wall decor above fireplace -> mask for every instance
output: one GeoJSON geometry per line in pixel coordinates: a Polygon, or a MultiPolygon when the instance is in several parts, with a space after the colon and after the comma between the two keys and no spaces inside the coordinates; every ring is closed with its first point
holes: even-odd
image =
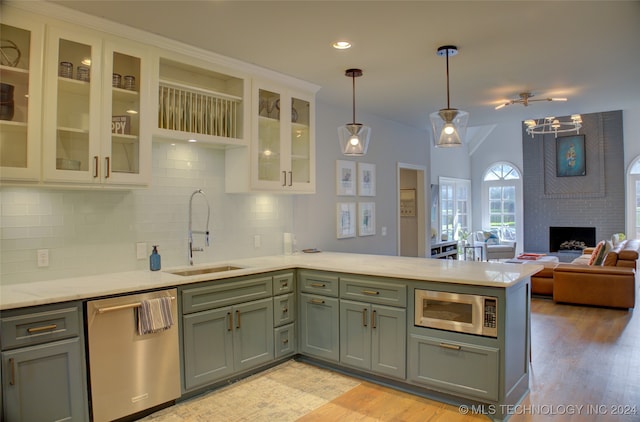
{"type": "Polygon", "coordinates": [[[586,172],[585,141],[585,135],[575,135],[556,138],[556,177],[585,176],[586,172]]]}

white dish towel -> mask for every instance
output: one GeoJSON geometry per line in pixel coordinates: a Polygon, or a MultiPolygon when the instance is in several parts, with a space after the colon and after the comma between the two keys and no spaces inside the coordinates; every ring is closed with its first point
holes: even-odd
{"type": "Polygon", "coordinates": [[[174,320],[171,309],[171,297],[163,297],[159,298],[141,301],[140,307],[138,309],[138,334],[142,335],[159,332],[168,329],[174,324],[174,320]]]}

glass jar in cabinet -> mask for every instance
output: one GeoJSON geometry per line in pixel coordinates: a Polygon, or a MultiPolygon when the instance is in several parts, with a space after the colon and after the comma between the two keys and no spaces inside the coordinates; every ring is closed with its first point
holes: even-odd
{"type": "Polygon", "coordinates": [[[315,192],[315,179],[314,98],[312,94],[297,93],[286,88],[262,84],[254,86],[254,113],[253,126],[255,130],[252,146],[252,188],[259,190],[302,192],[315,192]]]}
{"type": "Polygon", "coordinates": [[[44,25],[34,20],[22,16],[20,12],[9,7],[3,7],[3,15],[0,31],[2,35],[2,54],[0,61],[1,96],[0,101],[0,173],[2,181],[37,181],[40,177],[40,158],[42,87],[42,56],[44,25]]]}

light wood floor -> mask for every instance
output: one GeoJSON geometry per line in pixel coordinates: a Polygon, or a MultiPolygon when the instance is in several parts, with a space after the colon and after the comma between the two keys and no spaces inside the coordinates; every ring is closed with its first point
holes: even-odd
{"type": "MultiPolygon", "coordinates": [[[[532,303],[532,354],[530,392],[521,405],[512,410],[511,422],[544,421],[640,421],[640,314],[630,311],[556,304],[550,300],[533,298],[532,303]]],[[[435,421],[440,422],[489,420],[484,415],[461,414],[458,408],[364,382],[362,384],[300,419],[301,422],[322,421],[435,421]]]]}

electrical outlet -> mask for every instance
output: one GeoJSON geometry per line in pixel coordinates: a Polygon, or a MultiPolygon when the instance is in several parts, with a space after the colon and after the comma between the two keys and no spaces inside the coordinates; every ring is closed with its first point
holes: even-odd
{"type": "Polygon", "coordinates": [[[47,249],[41,249],[37,251],[37,266],[40,267],[48,267],[49,265],[49,250],[47,249]]]}
{"type": "Polygon", "coordinates": [[[254,248],[260,248],[261,246],[261,236],[259,235],[254,235],[254,248]]]}
{"type": "Polygon", "coordinates": [[[387,234],[387,228],[388,227],[385,226],[381,227],[381,234],[382,236],[386,236],[387,234]]]}
{"type": "Polygon", "coordinates": [[[146,242],[140,242],[136,243],[136,258],[139,260],[145,259],[147,256],[147,246],[146,242]]]}

